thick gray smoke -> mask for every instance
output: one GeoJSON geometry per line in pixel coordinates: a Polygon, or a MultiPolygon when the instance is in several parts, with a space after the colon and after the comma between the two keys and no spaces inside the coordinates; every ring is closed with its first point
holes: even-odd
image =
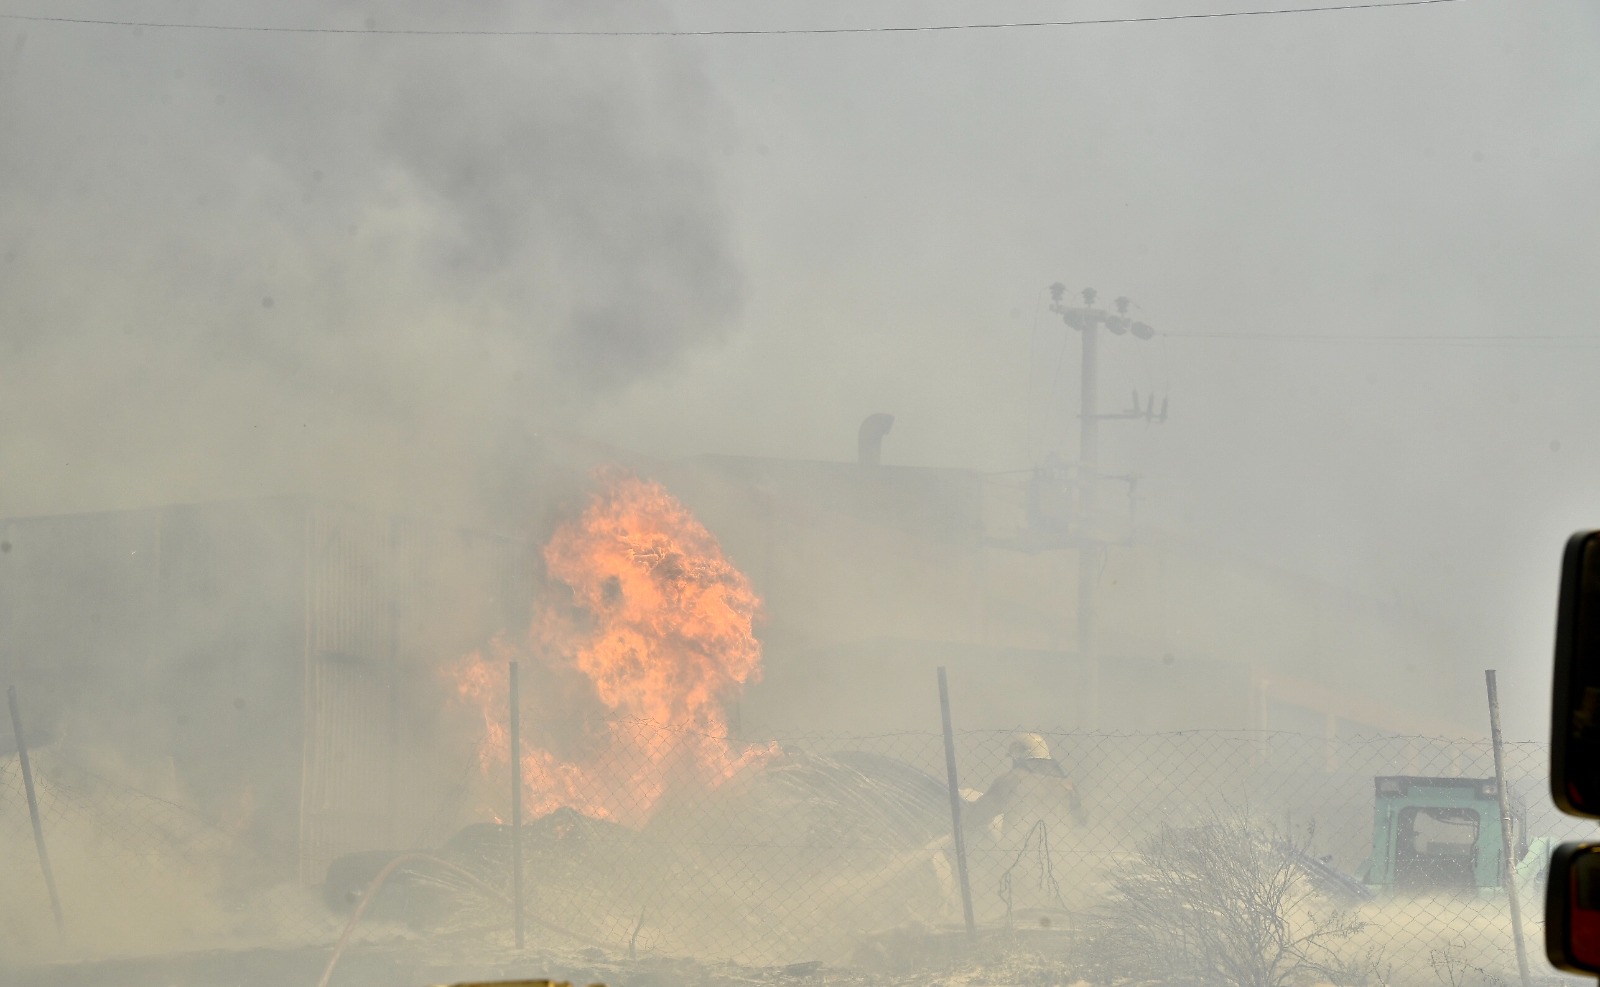
{"type": "MultiPolygon", "coordinates": [[[[741,292],[720,215],[709,150],[719,142],[719,112],[692,54],[679,47],[613,49],[527,38],[488,41],[50,27],[7,22],[0,40],[0,187],[0,454],[7,479],[3,514],[280,490],[375,498],[426,509],[501,511],[517,486],[504,471],[528,455],[535,434],[560,429],[596,401],[726,335],[741,292]]],[[[426,19],[420,4],[386,5],[379,25],[364,5],[242,4],[206,16],[249,23],[403,26],[426,19]]],[[[650,3],[541,7],[543,23],[659,22],[663,14],[650,3]]],[[[482,29],[507,25],[511,5],[481,2],[452,10],[453,22],[482,29]]],[[[150,15],[185,20],[187,5],[156,5],[150,15]]]]}
{"type": "MultiPolygon", "coordinates": [[[[0,727],[0,983],[24,982],[9,964],[111,957],[101,973],[53,965],[65,982],[134,982],[129,956],[165,954],[141,982],[315,983],[253,963],[320,966],[389,852],[421,847],[488,879],[510,881],[509,806],[525,807],[530,950],[512,952],[505,894],[412,868],[379,900],[331,984],[453,982],[515,972],[611,983],[709,983],[667,957],[747,961],[747,982],[839,981],[831,967],[903,971],[965,941],[951,811],[964,828],[983,941],[1036,942],[1058,967],[981,966],[992,982],[1204,981],[1160,962],[1215,931],[1182,923],[1306,889],[1308,879],[1399,888],[1402,858],[1455,874],[1446,905],[1402,896],[1262,914],[1260,927],[1311,929],[1349,911],[1371,925],[1328,932],[1349,964],[1387,948],[1401,984],[1509,981],[1514,962],[1487,803],[1468,845],[1458,803],[1402,828],[1374,779],[1447,776],[1484,801],[1486,718],[1483,669],[1496,667],[1509,739],[1544,732],[1557,552],[1569,530],[1600,524],[1599,333],[1600,6],[1578,0],[1360,3],[1266,0],[540,0],[0,0],[0,686],[17,685],[66,922],[58,938],[5,715],[0,727]],[[727,645],[612,612],[695,611],[710,580],[665,538],[594,552],[592,581],[546,578],[537,546],[582,503],[585,467],[615,460],[661,482],[709,529],[761,598],[762,677],[724,700],[733,741],[766,744],[718,787],[642,751],[676,751],[608,699],[701,678],[608,676],[670,637],[691,665],[727,645]],[[1158,333],[1084,335],[1050,311],[1052,282],[1118,299],[1158,333]],[[519,661],[519,730],[554,760],[494,760],[511,674],[494,636],[541,643],[519,661]],[[607,662],[586,661],[588,634],[542,635],[548,615],[617,630],[607,662]],[[935,668],[946,669],[959,780],[947,773],[935,668]],[[580,816],[604,779],[626,782],[606,820],[580,816]],[[858,463],[861,421],[881,411],[896,424],[858,463]],[[1149,894],[1165,877],[1212,891],[1263,872],[1228,895],[1149,894]],[[1129,938],[1147,914],[1182,941],[1129,938]],[[549,29],[604,29],[628,36],[535,36],[549,29]],[[664,585],[621,579],[624,557],[664,585]]],[[[1568,831],[1544,799],[1545,746],[1511,747],[1505,782],[1531,849],[1568,831]]],[[[1316,971],[1344,984],[1380,971],[1348,965],[1316,971]]]]}

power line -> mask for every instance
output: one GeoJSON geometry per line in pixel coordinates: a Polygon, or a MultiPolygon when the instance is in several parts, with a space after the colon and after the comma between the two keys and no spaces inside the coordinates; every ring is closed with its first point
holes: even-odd
{"type": "Polygon", "coordinates": [[[1600,345],[1600,335],[1549,334],[1373,334],[1236,332],[1168,332],[1159,334],[1168,339],[1221,340],[1239,340],[1285,342],[1468,344],[1496,345],[1501,344],[1549,344],[1600,345]]]}
{"type": "Polygon", "coordinates": [[[580,29],[473,29],[236,25],[198,22],[142,21],[45,15],[0,14],[0,20],[55,24],[221,32],[333,35],[499,37],[585,37],[604,38],[651,37],[724,37],[801,35],[834,35],[943,32],[982,30],[991,31],[1150,23],[1416,7],[1462,2],[1458,0],[1390,0],[1386,2],[1347,3],[1334,5],[1090,19],[849,27],[725,29],[649,29],[627,30],[580,29]]]}

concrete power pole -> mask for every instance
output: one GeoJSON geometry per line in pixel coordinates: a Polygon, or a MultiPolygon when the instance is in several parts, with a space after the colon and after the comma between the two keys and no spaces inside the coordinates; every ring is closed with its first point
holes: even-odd
{"type": "Polygon", "coordinates": [[[1129,332],[1140,341],[1154,337],[1154,329],[1125,316],[1130,303],[1126,297],[1116,299],[1116,314],[1093,307],[1097,293],[1092,287],[1082,290],[1083,307],[1064,306],[1065,287],[1059,283],[1051,286],[1052,311],[1060,315],[1067,326],[1081,333],[1078,491],[1075,541],[1078,553],[1077,600],[1077,653],[1080,665],[1080,702],[1084,729],[1099,729],[1101,693],[1101,663],[1096,636],[1096,586],[1106,550],[1104,540],[1097,531],[1098,483],[1100,476],[1098,444],[1098,424],[1101,419],[1142,419],[1150,423],[1165,420],[1166,409],[1164,403],[1159,417],[1155,414],[1152,395],[1150,405],[1141,411],[1136,398],[1130,411],[1106,415],[1099,412],[1097,367],[1099,331],[1102,327],[1119,336],[1129,332]]]}
{"type": "MultiPolygon", "coordinates": [[[[1097,389],[1098,325],[1096,319],[1084,318],[1081,332],[1080,431],[1080,450],[1078,510],[1077,649],[1080,663],[1082,720],[1085,729],[1097,730],[1100,726],[1101,671],[1095,636],[1095,590],[1105,548],[1095,539],[1094,520],[1097,510],[1098,450],[1098,398],[1097,389]]],[[[1092,305],[1095,295],[1094,289],[1085,289],[1083,293],[1086,308],[1092,305]]]]}

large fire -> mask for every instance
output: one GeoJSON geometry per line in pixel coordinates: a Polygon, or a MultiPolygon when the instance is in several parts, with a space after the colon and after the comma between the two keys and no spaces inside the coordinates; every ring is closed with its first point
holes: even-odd
{"type": "MultiPolygon", "coordinates": [[[[599,720],[587,727],[587,743],[563,758],[532,741],[525,730],[519,754],[525,811],[536,817],[565,805],[592,817],[640,825],[671,786],[715,787],[767,752],[753,748],[736,755],[729,747],[723,703],[759,675],[761,649],[753,630],[761,605],[747,578],[726,559],[713,535],[659,484],[622,473],[606,473],[582,516],[559,527],[542,552],[553,592],[538,607],[524,642],[498,637],[486,651],[469,654],[452,672],[458,693],[482,715],[483,732],[478,758],[486,775],[504,777],[509,755],[507,662],[515,660],[581,681],[588,705],[598,704],[599,720]]],[[[530,696],[523,692],[523,723],[551,717],[550,697],[530,696]]]]}

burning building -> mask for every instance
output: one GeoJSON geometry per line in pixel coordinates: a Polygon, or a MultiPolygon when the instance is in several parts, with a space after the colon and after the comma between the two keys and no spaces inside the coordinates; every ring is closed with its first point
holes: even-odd
{"type": "MultiPolygon", "coordinates": [[[[19,685],[40,743],[114,753],[131,786],[180,798],[210,821],[230,820],[275,876],[323,886],[323,905],[346,908],[402,850],[430,849],[492,888],[511,873],[507,817],[522,809],[523,872],[538,890],[530,913],[585,940],[746,958],[820,956],[888,924],[948,921],[955,898],[947,849],[948,797],[929,686],[933,665],[949,666],[967,730],[1031,721],[1070,730],[1078,713],[1064,553],[1020,553],[995,542],[1004,515],[981,477],[965,471],[741,460],[701,460],[655,466],[671,487],[618,470],[602,471],[537,542],[293,498],[0,521],[0,672],[19,685]],[[520,670],[520,739],[511,741],[510,663],[520,670]],[[849,735],[914,732],[898,746],[849,735]],[[561,915],[539,914],[539,902],[561,900],[561,915]]],[[[1275,727],[1329,737],[1327,774],[1342,732],[1406,729],[1377,704],[1243,661],[1189,653],[1167,662],[1157,631],[1216,644],[1175,605],[1153,606],[1164,583],[1117,562],[1126,598],[1110,595],[1105,707],[1126,730],[1275,727]]],[[[1120,830],[1117,813],[1152,814],[1117,783],[1163,762],[1160,747],[1069,733],[1055,735],[1092,810],[1120,830]]],[[[465,910],[459,893],[418,867],[379,915],[415,917],[408,888],[446,917],[465,910]]],[[[1251,739],[1218,741],[1231,791],[1270,766],[1251,739]]],[[[981,740],[962,752],[976,785],[995,764],[981,740]]]]}
{"type": "MultiPolygon", "coordinates": [[[[1072,728],[1082,711],[1072,650],[1069,553],[1020,553],[996,542],[1007,505],[970,471],[707,458],[657,467],[673,490],[624,472],[605,472],[541,543],[295,498],[0,521],[0,673],[19,686],[31,725],[77,749],[112,751],[137,785],[176,793],[212,819],[235,819],[264,860],[306,882],[321,882],[331,860],[354,851],[441,846],[465,823],[504,820],[510,807],[509,768],[515,757],[528,819],[562,808],[639,831],[676,797],[692,803],[777,753],[770,736],[930,728],[934,704],[918,700],[934,664],[949,666],[966,726],[1030,723],[1072,728]],[[514,753],[508,735],[508,663],[523,669],[523,737],[514,753]]],[[[1177,553],[1132,545],[1108,566],[1106,671],[1101,709],[1125,729],[1274,728],[1338,737],[1353,732],[1461,732],[1397,717],[1378,703],[1293,674],[1318,658],[1263,624],[1266,655],[1223,653],[1225,622],[1191,612],[1210,603],[1244,612],[1225,579],[1176,595],[1170,585],[1204,571],[1177,553]]],[[[1317,647],[1370,645],[1379,658],[1404,644],[1375,623],[1314,638],[1317,647]]]]}

